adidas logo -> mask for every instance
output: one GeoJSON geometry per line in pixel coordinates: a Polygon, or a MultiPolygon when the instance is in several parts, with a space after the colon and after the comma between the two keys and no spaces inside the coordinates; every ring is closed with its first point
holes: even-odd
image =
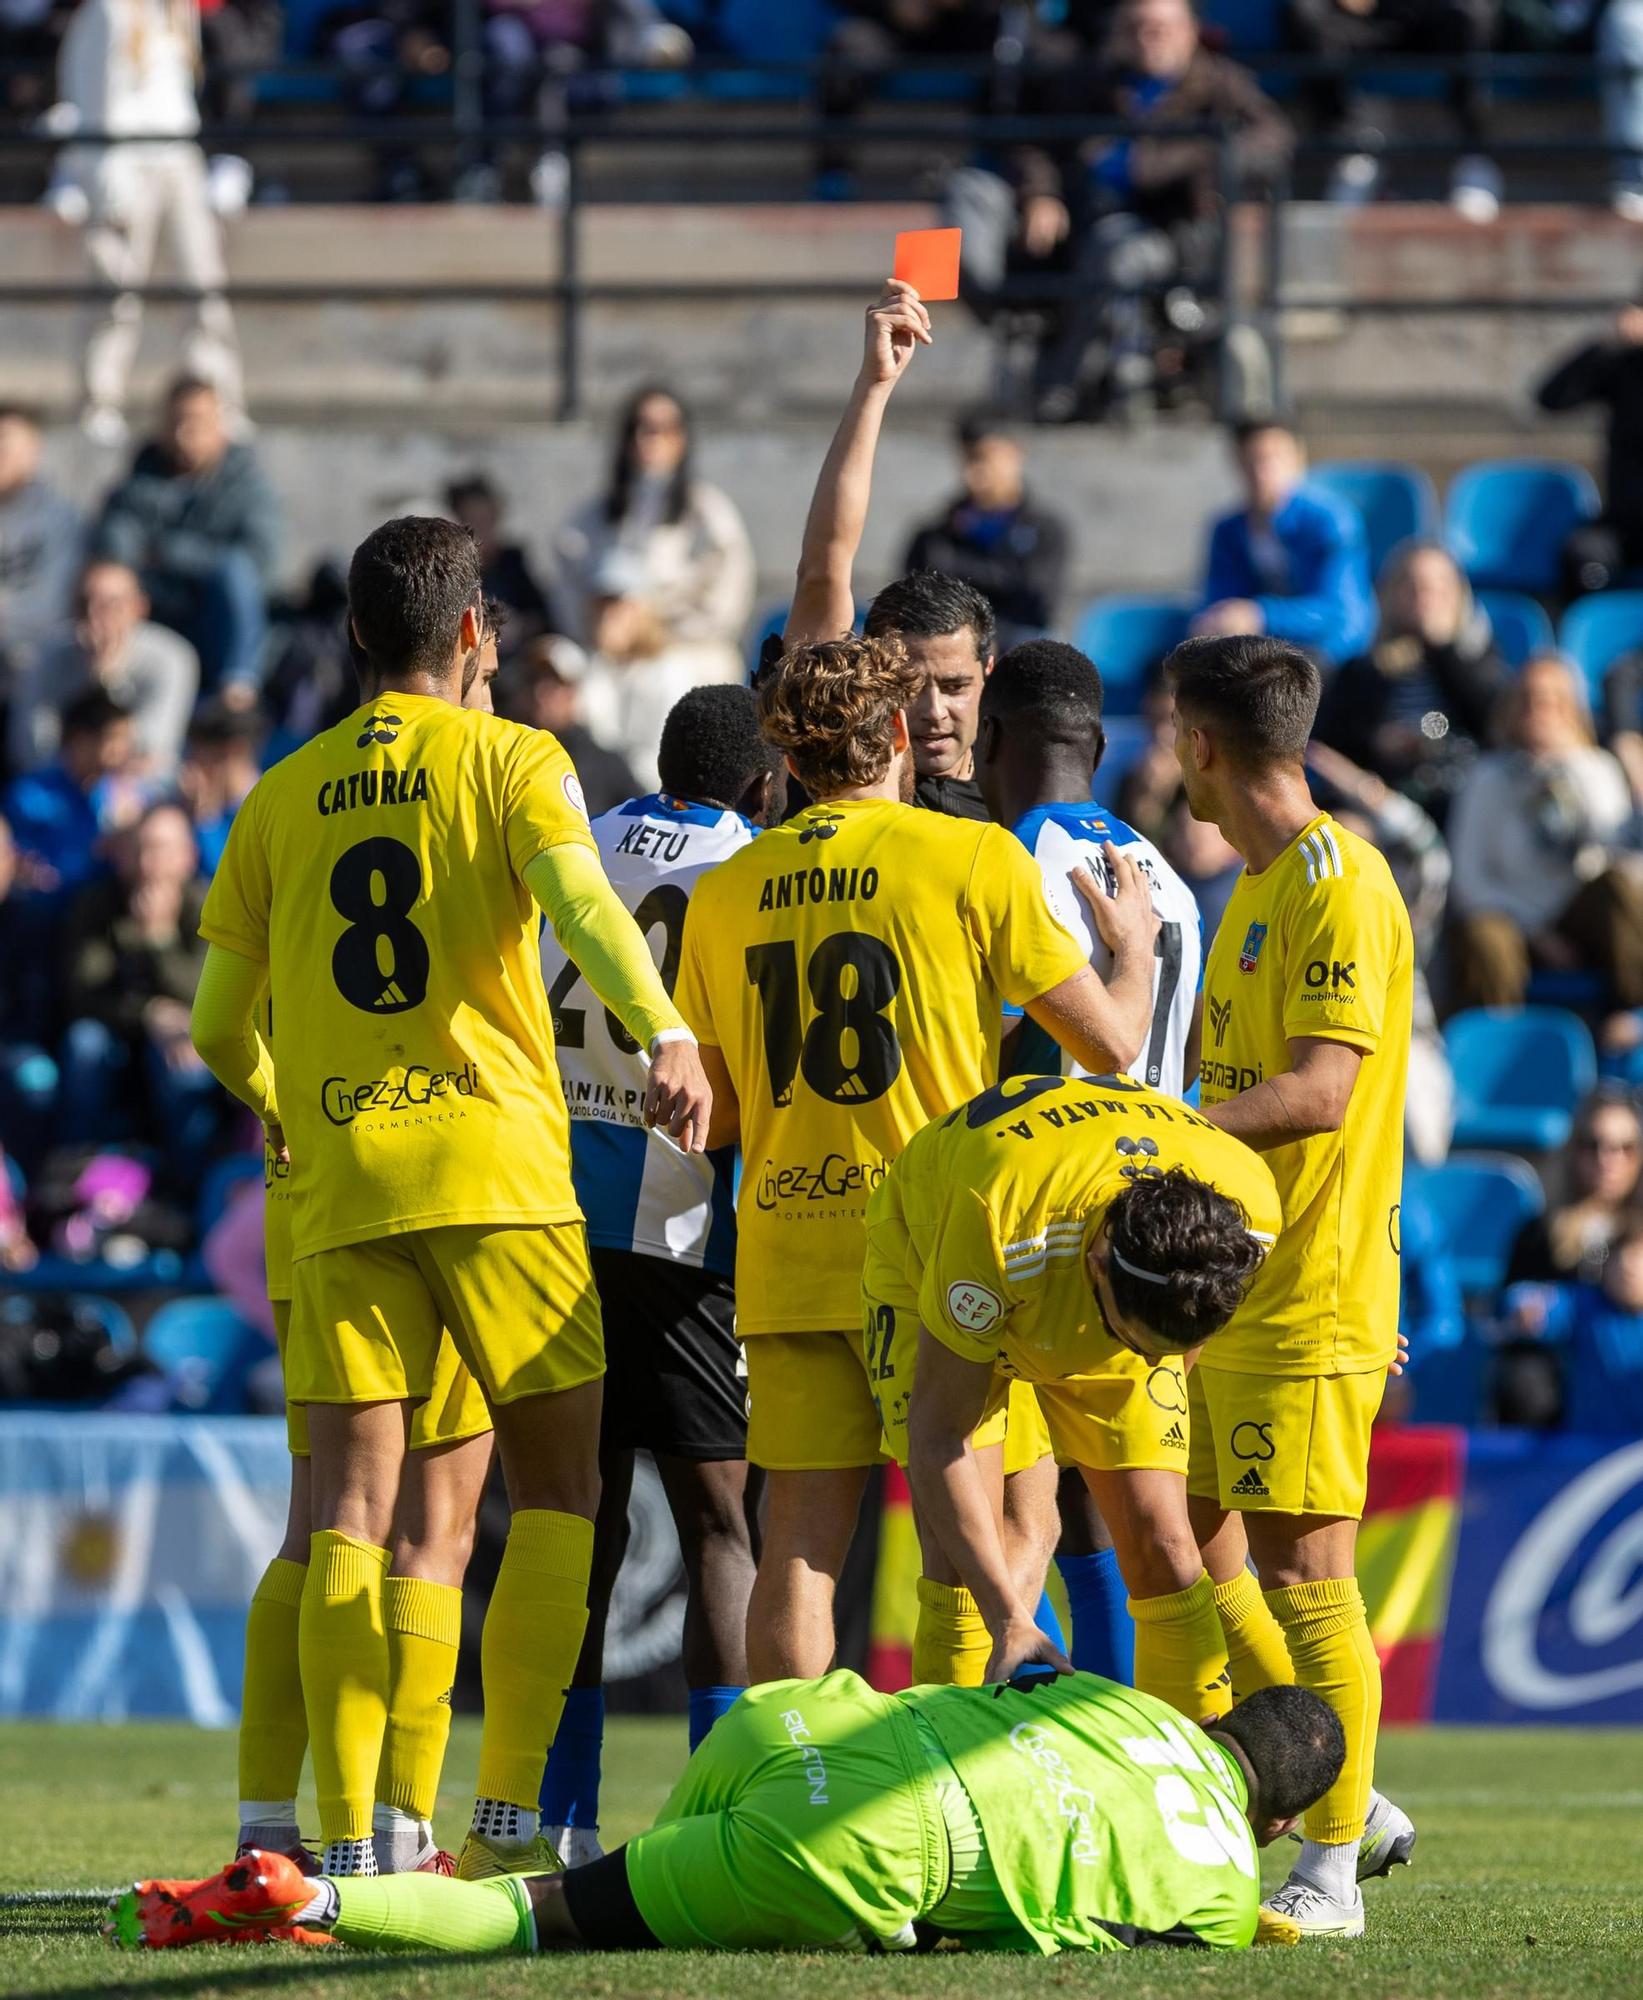
{"type": "Polygon", "coordinates": [[[1163,1436],[1161,1442],[1163,1446],[1183,1449],[1187,1449],[1187,1440],[1181,1429],[1179,1422],[1173,1422],[1163,1436]]]}
{"type": "Polygon", "coordinates": [[[1270,1490],[1261,1478],[1257,1468],[1251,1465],[1231,1489],[1234,1494],[1263,1497],[1270,1497],[1270,1490]]]}

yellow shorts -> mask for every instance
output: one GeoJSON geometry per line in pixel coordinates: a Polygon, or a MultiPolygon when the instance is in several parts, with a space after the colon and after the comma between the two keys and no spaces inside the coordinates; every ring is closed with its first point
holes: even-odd
{"type": "Polygon", "coordinates": [[[1319,1377],[1264,1376],[1219,1369],[1199,1364],[1188,1378],[1192,1414],[1189,1491],[1229,1509],[1361,1518],[1365,1502],[1371,1428],[1385,1391],[1386,1369],[1319,1377]]]}
{"type": "MultiPolygon", "coordinates": [[[[440,1342],[432,1391],[426,1401],[417,1405],[412,1418],[409,1443],[413,1451],[479,1436],[491,1430],[491,1417],[482,1392],[447,1337],[440,1342]]],[[[306,1405],[287,1402],[288,1449],[295,1458],[310,1456],[306,1405]]],[[[289,1300],[271,1301],[278,1349],[283,1363],[291,1316],[289,1300]]]]}
{"type": "Polygon", "coordinates": [[[287,1397],[298,1402],[345,1403],[432,1398],[444,1330],[493,1407],[536,1394],[567,1390],[602,1377],[605,1368],[602,1321],[582,1223],[542,1226],[451,1225],[324,1251],[297,1260],[287,1370],[287,1397]]]}
{"type": "Polygon", "coordinates": [[[871,1466],[880,1462],[880,1423],[856,1336],[847,1332],[761,1333],[744,1341],[748,1394],[748,1462],[768,1471],[829,1470],[871,1466]]]}

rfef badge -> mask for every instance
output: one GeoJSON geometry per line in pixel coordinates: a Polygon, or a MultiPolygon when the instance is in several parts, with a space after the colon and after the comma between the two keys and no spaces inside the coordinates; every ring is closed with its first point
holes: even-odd
{"type": "Polygon", "coordinates": [[[1249,926],[1238,961],[1240,973],[1251,974],[1256,970],[1259,956],[1268,930],[1267,924],[1256,922],[1249,926]]]}

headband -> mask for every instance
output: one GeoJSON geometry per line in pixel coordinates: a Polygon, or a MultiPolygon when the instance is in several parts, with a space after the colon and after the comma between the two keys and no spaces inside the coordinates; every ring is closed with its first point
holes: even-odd
{"type": "Polygon", "coordinates": [[[1117,1249],[1116,1244],[1109,1243],[1109,1253],[1120,1269],[1133,1278],[1158,1285],[1168,1285],[1171,1281],[1169,1277],[1146,1270],[1132,1263],[1117,1249]]]}

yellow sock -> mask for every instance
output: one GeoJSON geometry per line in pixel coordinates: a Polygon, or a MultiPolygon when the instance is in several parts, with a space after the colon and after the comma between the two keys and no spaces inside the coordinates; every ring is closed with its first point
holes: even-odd
{"type": "Polygon", "coordinates": [[[1381,1704],[1381,1673],[1358,1583],[1349,1578],[1304,1583],[1266,1592],[1266,1600],[1284,1632],[1297,1683],[1317,1693],[1339,1716],[1346,1736],[1346,1755],[1339,1780],[1305,1816],[1306,1838],[1331,1845],[1358,1841],[1362,1836],[1373,1776],[1374,1755],[1381,1704]]]}
{"type": "Polygon", "coordinates": [[[960,1586],[946,1586],[922,1576],[917,1581],[918,1612],[911,1657],[913,1684],[981,1687],[993,1643],[971,1592],[960,1586]]]}
{"type": "Polygon", "coordinates": [[[477,1795],[535,1810],[548,1748],[554,1735],[585,1632],[593,1534],[590,1520],[556,1511],[529,1509],[515,1511],[485,1623],[482,1644],[484,1713],[477,1795]]]}
{"type": "Polygon", "coordinates": [[[1244,1568],[1232,1579],[1214,1587],[1214,1598],[1228,1652],[1232,1698],[1235,1703],[1262,1686],[1293,1684],[1296,1677],[1282,1630],[1253,1574],[1244,1568]]]}
{"type": "Polygon", "coordinates": [[[376,1779],[385,1724],[389,1675],[388,1643],[383,1624],[382,1591],[390,1551],[332,1530],[314,1533],[301,1609],[299,1644],[302,1683],[323,1839],[327,1842],[370,1838],[376,1779]]]}
{"type": "Polygon", "coordinates": [[[426,1821],[433,1817],[451,1722],[451,1698],[460,1644],[462,1595],[460,1588],[420,1578],[389,1575],[383,1585],[383,1615],[388,1639],[390,1672],[386,1723],[375,1800],[426,1821]]]}
{"type": "Polygon", "coordinates": [[[1168,1703],[1195,1722],[1224,1713],[1230,1706],[1226,1645],[1216,1612],[1213,1587],[1206,1572],[1190,1588],[1163,1596],[1129,1600],[1129,1609],[1136,1625],[1134,1672],[1136,1688],[1168,1703]]]}
{"type": "Polygon", "coordinates": [[[308,1565],[276,1557],[269,1565],[255,1591],[247,1616],[241,1718],[238,1741],[238,1786],[242,1801],[295,1801],[308,1741],[298,1650],[299,1617],[308,1565]]]}

